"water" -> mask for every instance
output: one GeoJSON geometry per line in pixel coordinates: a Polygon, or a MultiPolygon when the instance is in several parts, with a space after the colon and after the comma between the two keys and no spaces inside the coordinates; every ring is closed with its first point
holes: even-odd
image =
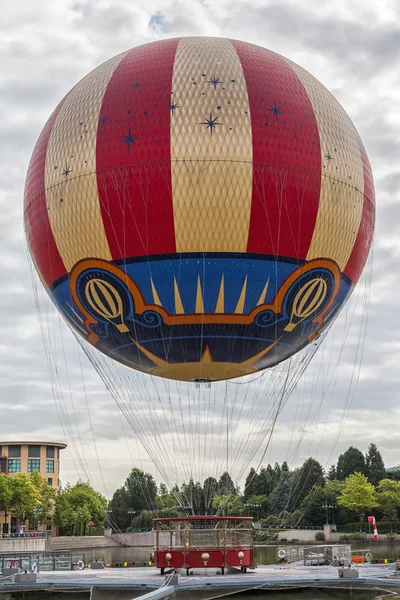
{"type": "MultiPolygon", "coordinates": [[[[85,563],[90,562],[96,558],[108,564],[112,564],[124,562],[135,562],[137,566],[142,566],[149,561],[152,548],[112,547],[101,549],[90,549],[82,550],[85,556],[85,563]]],[[[374,559],[388,559],[388,562],[394,562],[400,555],[400,543],[381,543],[377,544],[360,541],[349,542],[353,550],[362,549],[370,549],[374,559]]],[[[255,558],[257,563],[262,564],[276,564],[276,546],[272,546],[255,547],[255,558]]]]}
{"type": "MultiPolygon", "coordinates": [[[[382,592],[382,590],[349,590],[330,588],[332,589],[310,589],[287,591],[275,591],[255,590],[230,596],[238,600],[371,600],[375,598],[385,597],[389,600],[389,593],[382,592]]],[[[122,600],[132,600],[140,596],[139,592],[122,589],[114,590],[103,590],[98,588],[93,590],[92,596],[89,592],[60,593],[48,592],[27,592],[20,594],[0,593],[0,600],[122,600]]],[[[90,562],[96,558],[105,562],[114,564],[118,562],[135,562],[138,566],[142,566],[149,561],[152,548],[137,548],[129,547],[123,548],[113,547],[100,549],[89,549],[83,550],[86,562],[90,562]]],[[[352,541],[351,545],[353,550],[370,548],[374,558],[381,559],[387,559],[391,563],[400,556],[400,543],[388,543],[370,544],[360,541],[352,541]]],[[[260,564],[276,564],[276,546],[255,547],[255,559],[260,564]]],[[[188,590],[178,595],[176,600],[205,600],[200,592],[193,590],[188,590]]],[[[218,598],[218,590],[215,590],[214,598],[218,598]]],[[[395,595],[395,600],[399,599],[395,595]]]]}

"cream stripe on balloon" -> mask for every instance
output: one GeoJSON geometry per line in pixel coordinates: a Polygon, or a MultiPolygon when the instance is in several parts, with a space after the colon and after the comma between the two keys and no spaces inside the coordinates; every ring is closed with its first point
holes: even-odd
{"type": "Polygon", "coordinates": [[[204,38],[180,39],[175,58],[172,85],[172,104],[170,128],[171,136],[172,186],[176,248],[178,252],[246,252],[252,196],[252,142],[250,110],[245,79],[237,53],[229,40],[204,38]]]}
{"type": "Polygon", "coordinates": [[[47,149],[45,174],[46,202],[51,227],[58,250],[68,272],[80,260],[89,256],[111,260],[112,258],[104,228],[99,201],[96,173],[96,149],[98,121],[105,90],[115,69],[127,53],[124,53],[108,61],[96,69],[75,86],[66,98],[54,124],[47,149]]]}
{"type": "Polygon", "coordinates": [[[320,199],[314,232],[307,255],[307,261],[322,256],[336,261],[341,270],[345,268],[355,243],[361,220],[364,199],[363,195],[364,187],[363,167],[358,135],[354,126],[350,119],[329,91],[322,87],[313,76],[293,62],[287,60],[301,81],[311,101],[318,125],[322,167],[320,199]]]}

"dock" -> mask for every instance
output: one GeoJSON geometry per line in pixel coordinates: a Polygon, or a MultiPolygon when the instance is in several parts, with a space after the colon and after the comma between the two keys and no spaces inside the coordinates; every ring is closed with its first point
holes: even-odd
{"type": "Polygon", "coordinates": [[[16,584],[9,579],[0,577],[0,592],[35,591],[88,591],[98,589],[128,589],[132,591],[132,597],[140,597],[148,599],[167,598],[172,594],[177,598],[188,594],[189,590],[204,591],[203,595],[196,596],[206,598],[211,593],[216,594],[220,590],[222,595],[253,590],[273,590],[311,588],[340,588],[389,590],[391,588],[400,588],[400,572],[395,570],[395,564],[359,566],[359,578],[351,579],[339,579],[337,568],[328,566],[317,566],[307,567],[302,564],[297,563],[286,565],[259,565],[255,570],[243,573],[235,569],[229,569],[224,575],[218,574],[216,569],[200,569],[187,576],[185,572],[181,571],[181,582],[177,585],[168,585],[168,575],[161,576],[159,570],[151,567],[95,570],[87,569],[79,571],[47,571],[38,573],[36,583],[16,584]]]}

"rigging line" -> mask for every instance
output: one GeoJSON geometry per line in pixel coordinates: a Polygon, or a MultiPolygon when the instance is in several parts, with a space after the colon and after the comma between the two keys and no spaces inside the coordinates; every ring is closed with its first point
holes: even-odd
{"type": "MultiPolygon", "coordinates": [[[[34,293],[34,301],[38,316],[40,328],[42,333],[42,337],[45,353],[48,371],[52,393],[64,437],[67,441],[68,437],[64,424],[64,421],[62,417],[62,413],[57,400],[60,392],[57,385],[57,381],[53,374],[53,367],[54,363],[50,360],[50,350],[48,345],[45,330],[45,323],[40,306],[38,290],[36,280],[37,274],[33,270],[32,266],[33,266],[32,260],[30,254],[27,257],[30,269],[34,293]]],[[[71,449],[70,453],[75,470],[79,474],[79,470],[72,449],[71,449]]],[[[44,294],[43,289],[41,289],[41,293],[44,294]]]]}
{"type": "MultiPolygon", "coordinates": [[[[105,384],[107,389],[119,406],[132,429],[134,430],[152,461],[157,467],[167,483],[172,487],[168,473],[165,469],[163,463],[160,463],[158,456],[153,453],[151,444],[148,441],[146,436],[143,436],[143,430],[139,427],[137,419],[133,420],[127,410],[124,401],[119,396],[120,393],[118,389],[111,387],[108,379],[105,375],[106,369],[99,369],[96,365],[96,358],[89,355],[89,359],[95,365],[96,369],[102,378],[105,384]]],[[[179,502],[179,498],[174,494],[179,502]]],[[[86,352],[85,347],[84,350],[86,352]]]]}

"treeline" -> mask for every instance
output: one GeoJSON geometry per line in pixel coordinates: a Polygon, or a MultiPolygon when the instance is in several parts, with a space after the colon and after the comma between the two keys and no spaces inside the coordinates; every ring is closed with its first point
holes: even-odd
{"type": "Polygon", "coordinates": [[[393,475],[388,476],[380,453],[375,444],[371,443],[365,456],[359,449],[351,446],[326,473],[320,463],[312,457],[308,458],[300,468],[290,469],[287,463],[268,465],[257,472],[252,468],[249,472],[242,492],[226,471],[219,478],[209,477],[202,483],[191,480],[168,491],[164,483],[157,487],[152,475],[136,468],[132,470],[124,485],[115,492],[108,508],[110,526],[116,529],[138,529],[151,527],[153,517],[175,517],[187,514],[249,515],[267,525],[278,527],[291,526],[320,525],[328,521],[342,525],[359,520],[364,521],[367,514],[372,514],[379,520],[396,522],[400,506],[400,484],[393,475]]]}
{"type": "Polygon", "coordinates": [[[56,524],[65,534],[80,535],[85,535],[94,528],[98,531],[104,528],[107,512],[107,500],[87,483],[79,482],[73,486],[67,485],[57,493],[37,471],[29,474],[17,473],[13,477],[0,472],[0,511],[4,511],[4,522],[10,526],[13,517],[17,527],[22,524],[29,523],[29,530],[36,530],[41,525],[48,527],[56,524]]]}
{"type": "Polygon", "coordinates": [[[157,485],[152,475],[134,467],[122,487],[116,490],[110,502],[88,484],[80,481],[72,486],[68,484],[57,494],[38,473],[7,475],[0,473],[0,510],[6,513],[6,522],[10,523],[13,516],[18,525],[29,519],[29,529],[35,529],[39,524],[58,525],[61,535],[76,535],[101,534],[104,526],[117,530],[132,530],[152,527],[153,517],[177,517],[189,514],[210,514],[251,516],[266,526],[280,527],[318,525],[328,522],[349,527],[353,523],[357,531],[370,513],[380,522],[381,531],[392,531],[395,521],[400,520],[400,474],[387,473],[380,453],[375,444],[370,444],[366,455],[352,445],[326,473],[318,461],[310,457],[299,468],[291,469],[287,463],[268,465],[257,472],[253,468],[249,471],[242,491],[226,471],[217,478],[210,476],[203,483],[190,480],[169,490],[165,484],[157,485]]]}

